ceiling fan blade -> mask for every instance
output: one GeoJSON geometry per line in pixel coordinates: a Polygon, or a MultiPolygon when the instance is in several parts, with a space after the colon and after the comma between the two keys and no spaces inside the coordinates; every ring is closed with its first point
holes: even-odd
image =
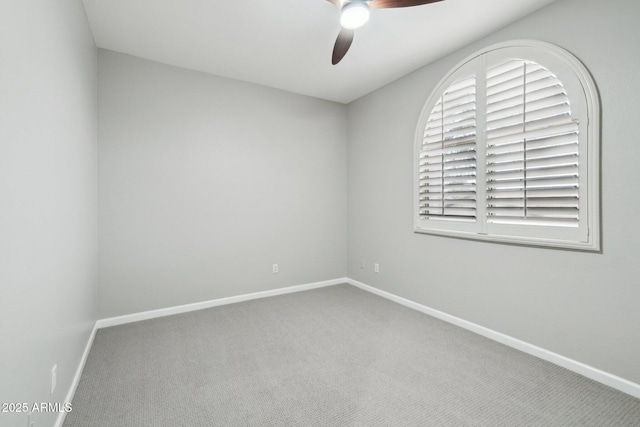
{"type": "Polygon", "coordinates": [[[439,2],[444,0],[371,0],[368,6],[372,9],[391,8],[396,8],[417,6],[422,5],[439,2]]]}
{"type": "Polygon", "coordinates": [[[336,40],[333,51],[332,60],[332,64],[335,65],[341,61],[349,49],[352,43],[354,35],[354,30],[342,28],[336,40]]]}
{"type": "Polygon", "coordinates": [[[339,0],[326,0],[329,2],[333,4],[338,8],[341,9],[341,1],[339,0]]]}

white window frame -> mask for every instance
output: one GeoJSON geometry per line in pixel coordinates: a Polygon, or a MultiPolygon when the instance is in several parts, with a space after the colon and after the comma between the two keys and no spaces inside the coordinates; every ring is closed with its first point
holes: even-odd
{"type": "Polygon", "coordinates": [[[471,55],[454,67],[436,86],[427,100],[420,115],[416,129],[414,149],[414,232],[461,238],[517,244],[594,251],[600,250],[600,104],[596,86],[589,72],[577,58],[565,50],[549,43],[532,40],[515,40],[492,45],[471,55]],[[498,59],[516,58],[533,61],[544,66],[557,76],[564,86],[571,103],[571,115],[579,124],[579,169],[580,183],[579,210],[580,220],[577,228],[569,228],[540,225],[512,225],[488,223],[486,219],[486,199],[485,156],[486,142],[484,124],[486,82],[485,77],[487,66],[498,59]],[[475,221],[455,221],[435,218],[423,219],[420,215],[419,185],[420,175],[420,152],[423,142],[425,126],[433,108],[444,91],[457,79],[476,73],[477,137],[477,204],[475,221]]]}

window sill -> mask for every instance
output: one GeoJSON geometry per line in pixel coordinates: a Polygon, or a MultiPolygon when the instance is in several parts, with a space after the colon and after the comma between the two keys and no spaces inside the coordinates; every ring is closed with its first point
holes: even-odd
{"type": "Polygon", "coordinates": [[[601,252],[600,244],[599,240],[591,238],[587,241],[582,242],[576,241],[567,241],[555,239],[500,235],[483,234],[474,232],[429,229],[418,227],[414,227],[414,233],[419,234],[427,234],[445,237],[498,243],[514,245],[550,248],[594,252],[601,252]]]}

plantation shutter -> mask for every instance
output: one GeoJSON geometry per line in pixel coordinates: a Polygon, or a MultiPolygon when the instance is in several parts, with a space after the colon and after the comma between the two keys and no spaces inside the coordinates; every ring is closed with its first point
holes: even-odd
{"type": "Polygon", "coordinates": [[[537,41],[520,40],[494,45],[472,55],[445,75],[426,101],[417,124],[414,143],[414,232],[478,240],[586,250],[600,250],[599,101],[594,81],[579,60],[559,47],[537,41]]]}
{"type": "Polygon", "coordinates": [[[419,215],[421,219],[476,220],[476,77],[472,76],[458,79],[444,91],[433,108],[427,120],[419,153],[419,215]]]}
{"type": "Polygon", "coordinates": [[[520,59],[512,59],[487,69],[486,118],[486,137],[487,223],[544,225],[568,227],[579,227],[579,166],[578,123],[572,119],[570,104],[564,87],[559,79],[546,68],[534,62],[520,59]]]}

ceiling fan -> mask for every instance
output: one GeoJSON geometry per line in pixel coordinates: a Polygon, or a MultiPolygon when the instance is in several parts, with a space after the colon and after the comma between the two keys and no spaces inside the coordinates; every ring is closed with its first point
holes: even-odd
{"type": "Polygon", "coordinates": [[[340,23],[342,27],[335,43],[332,56],[332,64],[335,65],[341,61],[349,49],[352,43],[355,29],[360,27],[366,23],[369,17],[370,10],[386,8],[396,8],[418,6],[438,2],[444,0],[327,0],[341,10],[341,14],[340,23]]]}

